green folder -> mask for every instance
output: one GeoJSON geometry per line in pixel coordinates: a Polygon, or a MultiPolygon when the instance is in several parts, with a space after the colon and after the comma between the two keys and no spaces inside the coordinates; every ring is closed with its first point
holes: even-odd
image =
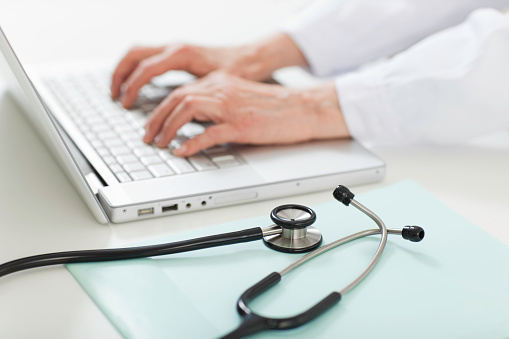
{"type": "MultiPolygon", "coordinates": [[[[337,305],[311,323],[297,329],[257,333],[253,338],[463,338],[509,338],[509,247],[453,211],[413,181],[407,181],[359,195],[355,198],[377,214],[389,228],[400,228],[407,224],[425,227],[426,235],[421,243],[412,243],[390,234],[385,252],[372,273],[357,287],[345,295],[337,305]]],[[[234,329],[241,322],[236,310],[236,301],[243,291],[270,273],[284,268],[302,255],[280,253],[265,247],[262,241],[253,242],[154,258],[104,263],[68,265],[68,269],[88,294],[125,338],[217,338],[234,329]]],[[[285,317],[304,311],[331,292],[340,290],[360,274],[373,256],[378,245],[379,236],[372,236],[345,245],[324,254],[285,276],[279,284],[252,302],[252,308],[261,315],[285,317]]],[[[352,206],[346,207],[333,200],[312,207],[317,214],[316,227],[321,230],[325,244],[360,230],[377,227],[371,220],[352,206]]],[[[272,224],[267,210],[267,216],[225,224],[154,240],[143,244],[174,241],[257,226],[265,227],[272,224]]],[[[508,226],[508,220],[500,220],[500,226],[508,226]]],[[[288,203],[300,203],[290,198],[288,203]]]]}

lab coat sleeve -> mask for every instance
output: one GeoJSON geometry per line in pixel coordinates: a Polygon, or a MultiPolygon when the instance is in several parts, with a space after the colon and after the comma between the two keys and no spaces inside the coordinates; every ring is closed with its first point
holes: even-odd
{"type": "Polygon", "coordinates": [[[391,56],[407,48],[423,38],[435,32],[455,25],[465,20],[469,13],[480,7],[504,8],[509,6],[509,0],[345,0],[319,0],[281,25],[281,29],[297,44],[309,63],[311,72],[318,76],[329,76],[352,70],[366,63],[382,57],[391,56]]]}
{"type": "Polygon", "coordinates": [[[414,142],[437,143],[460,142],[476,136],[509,128],[509,15],[490,9],[481,9],[472,13],[467,20],[459,25],[432,35],[392,58],[364,69],[341,76],[336,79],[336,87],[341,108],[348,128],[352,136],[364,143],[403,143],[414,142]]]}

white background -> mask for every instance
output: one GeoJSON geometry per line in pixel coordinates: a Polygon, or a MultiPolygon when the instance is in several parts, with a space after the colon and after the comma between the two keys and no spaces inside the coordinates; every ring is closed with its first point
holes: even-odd
{"type": "MultiPolygon", "coordinates": [[[[52,1],[4,0],[0,2],[0,23],[24,62],[52,62],[73,59],[106,59],[113,63],[134,43],[159,44],[170,42],[192,42],[211,45],[226,45],[248,42],[274,32],[279,22],[306,4],[309,0],[196,0],[176,1],[172,0],[118,1],[52,1]]],[[[305,195],[125,224],[104,226],[97,223],[38,136],[12,100],[5,96],[5,85],[0,77],[0,263],[38,253],[78,249],[113,247],[174,233],[267,214],[273,207],[290,201],[308,205],[331,200],[331,191],[305,195]]],[[[479,139],[468,145],[433,147],[378,147],[373,150],[387,162],[387,175],[383,182],[352,188],[358,193],[412,178],[455,210],[504,242],[509,245],[509,132],[479,139]]],[[[0,279],[0,338],[116,338],[120,336],[62,266],[23,272],[0,279]]]]}

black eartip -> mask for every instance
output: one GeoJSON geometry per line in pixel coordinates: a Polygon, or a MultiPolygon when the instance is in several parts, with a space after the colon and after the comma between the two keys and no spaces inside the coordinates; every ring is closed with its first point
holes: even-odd
{"type": "Polygon", "coordinates": [[[402,231],[402,237],[407,240],[414,242],[419,242],[424,239],[425,233],[425,232],[423,228],[418,226],[405,226],[402,231]]]}
{"type": "Polygon", "coordinates": [[[354,197],[354,195],[347,187],[340,185],[334,190],[333,194],[334,198],[342,203],[347,206],[349,205],[351,201],[354,197]]]}

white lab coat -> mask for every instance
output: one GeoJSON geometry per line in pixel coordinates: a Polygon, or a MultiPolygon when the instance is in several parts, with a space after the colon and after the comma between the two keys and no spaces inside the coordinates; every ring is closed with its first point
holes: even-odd
{"type": "Polygon", "coordinates": [[[509,0],[328,0],[317,2],[298,15],[282,25],[282,29],[294,40],[308,60],[312,72],[319,76],[338,75],[335,81],[340,105],[349,131],[354,138],[366,144],[381,143],[436,142],[460,142],[476,136],[509,128],[509,14],[503,14],[497,10],[509,6],[509,0]]]}

